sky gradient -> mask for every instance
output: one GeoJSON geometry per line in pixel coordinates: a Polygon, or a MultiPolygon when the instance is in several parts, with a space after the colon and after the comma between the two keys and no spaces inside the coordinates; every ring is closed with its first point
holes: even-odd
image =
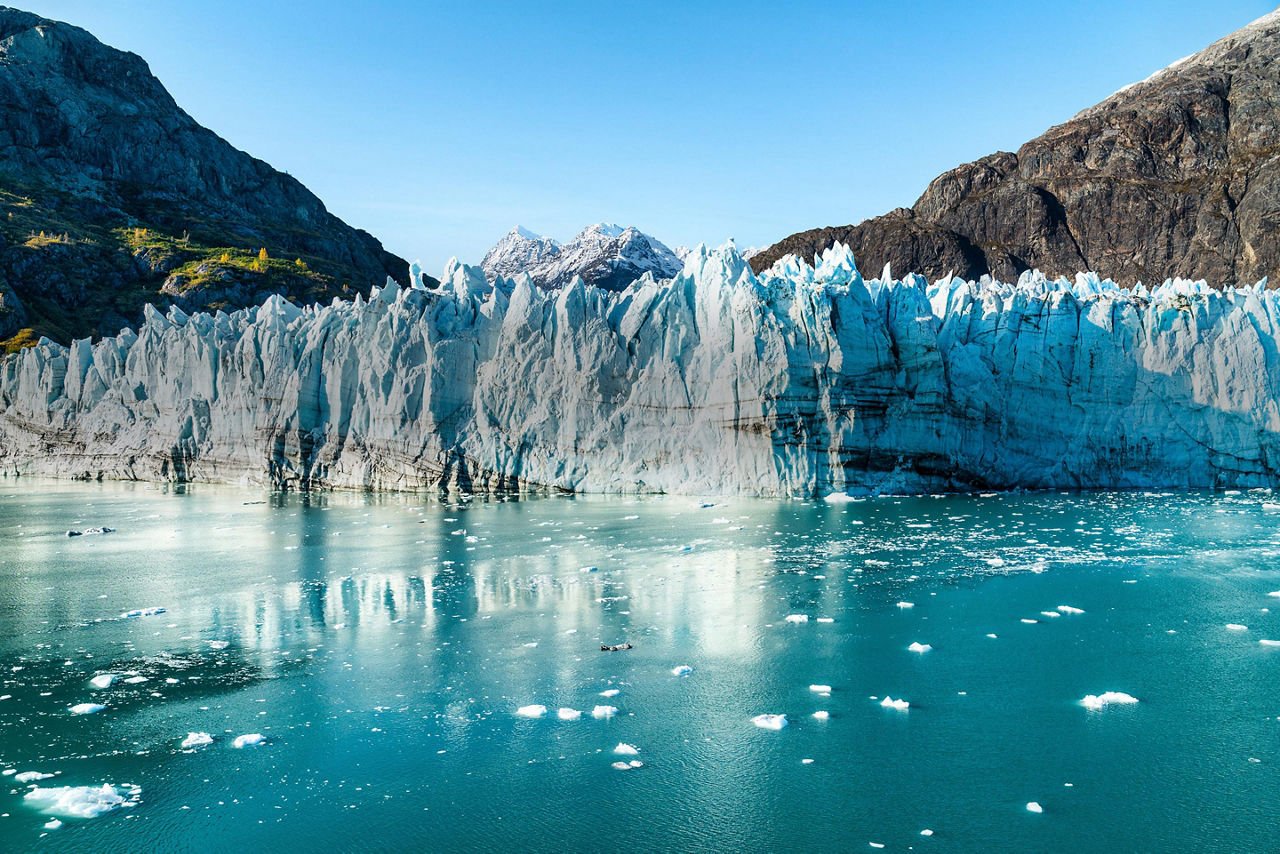
{"type": "Polygon", "coordinates": [[[86,28],[109,45],[139,53],[186,111],[238,147],[299,178],[345,221],[374,233],[391,250],[437,273],[451,255],[472,264],[515,223],[566,241],[583,226],[604,220],[638,227],[672,246],[736,238],[740,246],[766,245],[803,228],[851,223],[912,203],[937,173],[1000,149],[1010,150],[1106,96],[1271,11],[1275,2],[1154,0],[1062,4],[898,2],[772,4],[751,2],[488,4],[413,2],[409,0],[181,3],[146,0],[28,0],[21,7],[86,28]]]}

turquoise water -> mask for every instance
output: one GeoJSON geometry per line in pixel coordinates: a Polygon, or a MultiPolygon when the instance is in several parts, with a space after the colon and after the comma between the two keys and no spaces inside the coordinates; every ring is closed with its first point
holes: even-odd
{"type": "Polygon", "coordinates": [[[346,850],[679,851],[777,850],[1076,851],[1280,850],[1274,807],[1280,794],[1280,650],[1280,614],[1280,517],[1255,494],[1116,494],[878,499],[849,503],[582,498],[448,504],[411,496],[270,496],[232,488],[0,483],[0,768],[56,775],[31,785],[0,777],[0,851],[346,850]],[[46,830],[48,816],[23,797],[30,787],[103,785],[140,787],[136,804],[46,830]],[[1079,700],[1106,691],[1128,692],[1141,702],[1089,711],[1079,700]],[[751,724],[757,714],[786,714],[790,725],[776,732],[751,724]],[[184,750],[188,732],[209,732],[214,743],[184,750]],[[517,708],[545,704],[546,718],[520,718],[517,708]],[[97,526],[117,532],[68,538],[65,531],[97,526]],[[235,749],[235,736],[258,733],[263,744],[235,749]],[[910,701],[907,712],[881,707],[885,695],[910,701]],[[80,702],[106,705],[95,714],[69,714],[80,702]],[[593,719],[595,705],[616,705],[616,717],[593,719]],[[153,606],[165,612],[125,619],[121,613],[153,606]],[[91,677],[118,674],[110,688],[93,688],[91,677]],[[585,711],[580,720],[558,720],[559,707],[585,711]],[[601,653],[599,645],[625,642],[634,649],[601,653]],[[636,756],[614,755],[619,742],[637,746],[636,756]],[[635,759],[644,766],[620,772],[611,763],[635,759]]]}

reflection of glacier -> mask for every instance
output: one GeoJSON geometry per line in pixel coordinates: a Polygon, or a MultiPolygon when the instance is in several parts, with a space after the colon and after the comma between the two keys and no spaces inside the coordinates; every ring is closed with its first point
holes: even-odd
{"type": "Polygon", "coordinates": [[[550,295],[520,279],[488,285],[478,269],[451,263],[438,290],[375,291],[370,300],[299,309],[275,297],[259,308],[212,316],[150,313],[140,332],[66,349],[46,342],[0,364],[0,468],[69,476],[215,480],[384,488],[452,485],[475,490],[541,486],[580,491],[807,494],[846,489],[929,491],[958,488],[1259,485],[1273,482],[1280,455],[1279,300],[1261,287],[1213,291],[1198,282],[1125,290],[1083,274],[1073,283],[1026,274],[1016,286],[984,282],[862,279],[845,248],[828,250],[815,268],[788,257],[757,278],[732,247],[689,254],[682,274],[665,283],[646,278],[613,295],[576,283],[550,295]]]}

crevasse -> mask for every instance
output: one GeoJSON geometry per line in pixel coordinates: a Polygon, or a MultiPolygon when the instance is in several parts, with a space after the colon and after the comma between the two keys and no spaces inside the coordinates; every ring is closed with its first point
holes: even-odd
{"type": "Polygon", "coordinates": [[[1278,299],[1264,284],[1220,290],[1181,280],[1127,290],[1086,273],[1071,281],[1027,273],[1015,284],[947,278],[930,285],[918,276],[863,280],[847,247],[836,245],[810,265],[789,255],[757,277],[732,245],[690,253],[679,276],[662,282],[648,275],[615,294],[573,283],[557,292],[542,292],[524,276],[488,283],[479,269],[450,261],[439,288],[374,289],[368,298],[300,309],[274,296],[257,308],[211,315],[149,310],[139,331],[64,347],[45,341],[0,363],[0,471],[66,477],[268,482],[279,486],[396,489],[655,491],[707,494],[808,495],[837,491],[902,492],[981,489],[1269,486],[1280,471],[1280,361],[1277,357],[1278,299]]]}

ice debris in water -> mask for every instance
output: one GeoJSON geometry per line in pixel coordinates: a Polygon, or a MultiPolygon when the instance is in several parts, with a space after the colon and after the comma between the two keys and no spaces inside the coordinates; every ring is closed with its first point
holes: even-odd
{"type": "Polygon", "coordinates": [[[1082,609],[1066,605],[1057,605],[1056,610],[1064,614],[1075,615],[1086,613],[1082,609]]]}
{"type": "Polygon", "coordinates": [[[100,787],[88,786],[35,787],[23,797],[35,807],[49,814],[66,817],[93,818],[118,808],[135,806],[142,791],[137,786],[104,784],[100,787]]]}
{"type": "Polygon", "coordinates": [[[581,719],[582,711],[566,707],[558,708],[557,715],[560,720],[570,721],[581,719]]]}
{"type": "Polygon", "coordinates": [[[920,831],[921,836],[929,837],[933,835],[933,830],[927,828],[920,831]]]}
{"type": "Polygon", "coordinates": [[[1228,630],[1233,631],[1247,631],[1248,627],[1242,624],[1229,623],[1224,627],[1228,630]]]}
{"type": "Polygon", "coordinates": [[[825,721],[829,719],[829,712],[824,710],[818,710],[820,711],[815,711],[812,715],[813,718],[820,721],[825,721]]]}
{"type": "Polygon", "coordinates": [[[633,745],[625,743],[620,743],[614,748],[613,753],[619,755],[636,755],[639,753],[639,749],[633,745]]]}
{"type": "Polygon", "coordinates": [[[211,649],[218,650],[226,649],[229,645],[229,641],[221,640],[213,640],[208,642],[211,649]]]}
{"type": "Polygon", "coordinates": [[[785,622],[793,624],[800,624],[807,623],[809,619],[808,615],[800,614],[793,614],[785,617],[785,622]]]}
{"type": "Polygon", "coordinates": [[[209,744],[213,743],[213,738],[209,733],[203,732],[189,732],[187,736],[181,743],[182,748],[187,749],[209,744]]]}
{"type": "Polygon", "coordinates": [[[617,761],[612,763],[611,767],[620,771],[628,771],[643,767],[643,762],[636,760],[632,760],[628,762],[624,761],[617,761]]]}
{"type": "Polygon", "coordinates": [[[82,715],[94,713],[104,709],[105,705],[85,702],[71,706],[69,712],[74,715],[82,715]]]}
{"type": "Polygon", "coordinates": [[[1280,591],[1268,592],[1267,597],[1280,598],[1280,591]]]}
{"type": "Polygon", "coordinates": [[[262,734],[256,733],[239,735],[232,741],[232,746],[238,749],[250,746],[257,746],[265,743],[265,738],[262,734]]]}
{"type": "Polygon", "coordinates": [[[117,678],[115,674],[102,674],[94,677],[89,681],[94,688],[103,689],[108,688],[114,681],[117,678]]]}
{"type": "Polygon", "coordinates": [[[44,773],[36,771],[20,772],[14,778],[16,782],[23,783],[28,783],[51,778],[55,776],[54,774],[44,773]]]}
{"type": "Polygon", "coordinates": [[[603,719],[612,717],[618,713],[617,707],[609,705],[598,705],[593,708],[592,713],[593,718],[598,719],[603,719]]]}
{"type": "Polygon", "coordinates": [[[828,694],[832,692],[832,686],[825,684],[811,684],[809,687],[810,692],[828,694]]]}
{"type": "Polygon", "coordinates": [[[63,822],[58,819],[53,819],[44,824],[43,827],[48,830],[55,830],[60,828],[63,826],[63,822]]]}
{"type": "Polygon", "coordinates": [[[751,719],[754,725],[760,728],[775,730],[780,730],[788,725],[788,722],[785,714],[760,714],[751,719]]]}
{"type": "Polygon", "coordinates": [[[909,609],[914,607],[914,603],[907,601],[899,601],[896,606],[900,609],[909,609]]]}
{"type": "Polygon", "coordinates": [[[672,674],[678,676],[682,676],[687,675],[693,672],[693,667],[688,665],[678,665],[671,670],[672,674]]]}
{"type": "Polygon", "coordinates": [[[1259,641],[1260,645],[1271,647],[1276,646],[1280,646],[1280,640],[1262,639],[1259,641]]]}
{"type": "Polygon", "coordinates": [[[908,646],[908,650],[917,653],[924,653],[932,650],[932,645],[918,642],[914,642],[908,646]]]}
{"type": "Polygon", "coordinates": [[[135,675],[124,680],[125,683],[130,684],[140,684],[149,680],[147,676],[135,675]]]}
{"type": "Polygon", "coordinates": [[[519,707],[516,711],[517,716],[532,718],[539,718],[545,715],[548,710],[546,706],[541,704],[531,704],[519,707]]]}
{"type": "Polygon", "coordinates": [[[124,612],[121,616],[126,619],[158,615],[166,612],[165,607],[148,607],[124,612]]]}
{"type": "Polygon", "coordinates": [[[909,709],[909,702],[904,699],[899,699],[895,700],[886,695],[879,705],[901,711],[905,711],[909,709]]]}
{"type": "Polygon", "coordinates": [[[1111,704],[1134,704],[1139,702],[1137,698],[1123,692],[1113,692],[1109,691],[1098,695],[1087,695],[1081,701],[1082,705],[1090,709],[1102,709],[1111,704]]]}
{"type": "Polygon", "coordinates": [[[612,688],[600,692],[598,696],[609,698],[616,696],[620,693],[620,689],[612,688]]]}
{"type": "Polygon", "coordinates": [[[1026,804],[1026,810],[1033,813],[1043,813],[1043,807],[1037,802],[1032,801],[1026,804]]]}

